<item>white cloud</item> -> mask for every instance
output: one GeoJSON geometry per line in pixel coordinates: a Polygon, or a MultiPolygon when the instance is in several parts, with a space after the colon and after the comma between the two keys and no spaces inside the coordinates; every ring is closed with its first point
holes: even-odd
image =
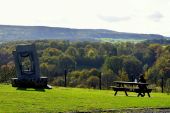
{"type": "Polygon", "coordinates": [[[100,19],[107,22],[117,22],[130,20],[132,18],[129,16],[130,17],[126,16],[122,17],[118,16],[120,17],[116,16],[106,16],[100,15],[98,16],[99,18],[100,19]]]}
{"type": "Polygon", "coordinates": [[[163,15],[159,12],[154,12],[153,14],[149,15],[149,18],[154,21],[158,22],[159,21],[163,18],[163,15]]]}
{"type": "Polygon", "coordinates": [[[23,25],[39,25],[52,26],[63,27],[86,28],[98,28],[115,30],[125,32],[149,33],[156,33],[166,35],[170,35],[170,27],[169,29],[170,23],[170,0],[0,0],[0,13],[1,17],[0,20],[0,24],[23,25]]]}

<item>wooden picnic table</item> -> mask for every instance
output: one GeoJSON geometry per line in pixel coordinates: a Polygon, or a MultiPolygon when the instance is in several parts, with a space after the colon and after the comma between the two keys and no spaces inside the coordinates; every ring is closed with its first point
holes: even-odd
{"type": "Polygon", "coordinates": [[[115,93],[114,95],[116,96],[117,92],[120,91],[124,91],[126,95],[127,96],[128,96],[127,91],[135,92],[138,93],[138,98],[141,94],[142,97],[141,93],[147,93],[150,98],[150,94],[149,94],[152,90],[153,89],[149,89],[146,87],[150,84],[146,83],[134,82],[120,81],[115,81],[113,82],[117,85],[115,86],[110,86],[114,89],[115,93]],[[135,86],[140,86],[138,85],[143,85],[144,87],[144,89],[142,89],[134,87],[135,86]],[[130,86],[130,88],[128,87],[126,86],[130,86]]]}

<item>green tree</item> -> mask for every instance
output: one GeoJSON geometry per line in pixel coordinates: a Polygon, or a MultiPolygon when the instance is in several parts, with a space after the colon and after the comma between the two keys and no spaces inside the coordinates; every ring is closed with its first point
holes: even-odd
{"type": "Polygon", "coordinates": [[[69,46],[65,52],[65,54],[74,58],[75,60],[79,55],[79,54],[78,50],[74,47],[70,46],[70,48],[69,46]]]}
{"type": "Polygon", "coordinates": [[[113,81],[117,80],[116,79],[116,75],[117,76],[111,69],[103,70],[102,68],[102,86],[105,88],[109,89],[111,87],[108,87],[113,85],[113,81]]]}
{"type": "Polygon", "coordinates": [[[169,96],[170,93],[170,79],[169,77],[166,81],[166,91],[169,96]]]}
{"type": "Polygon", "coordinates": [[[128,75],[129,80],[133,81],[134,79],[139,77],[139,75],[143,72],[143,68],[141,62],[137,59],[135,57],[129,56],[123,56],[123,68],[124,68],[128,75]]]}
{"type": "Polygon", "coordinates": [[[46,48],[43,53],[43,56],[48,56],[49,57],[54,56],[58,56],[62,55],[62,51],[58,50],[60,49],[52,48],[46,48]]]}
{"type": "Polygon", "coordinates": [[[119,70],[119,73],[117,77],[117,80],[122,81],[129,81],[128,75],[125,70],[126,69],[123,69],[119,70]]]}
{"type": "Polygon", "coordinates": [[[89,70],[89,75],[94,76],[99,76],[100,74],[100,72],[95,68],[93,68],[89,70]]]}
{"type": "Polygon", "coordinates": [[[104,65],[105,67],[106,65],[106,68],[110,69],[115,73],[118,75],[119,70],[121,70],[123,65],[123,59],[121,57],[117,56],[113,56],[111,57],[107,57],[105,62],[104,65]]]}
{"type": "Polygon", "coordinates": [[[64,71],[64,69],[71,70],[75,69],[75,61],[72,57],[65,55],[61,55],[60,57],[59,55],[59,59],[58,66],[59,68],[64,71]]]}
{"type": "Polygon", "coordinates": [[[96,76],[91,76],[87,79],[87,83],[89,87],[96,88],[99,86],[99,78],[96,76]]]}

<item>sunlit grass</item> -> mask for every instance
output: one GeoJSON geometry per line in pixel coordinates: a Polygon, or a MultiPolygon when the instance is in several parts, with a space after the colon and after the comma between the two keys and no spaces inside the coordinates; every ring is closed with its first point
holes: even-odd
{"type": "Polygon", "coordinates": [[[131,108],[146,108],[150,107],[155,108],[161,107],[164,108],[169,108],[170,106],[170,95],[159,93],[151,93],[151,97],[150,99],[147,95],[144,97],[137,97],[137,93],[129,93],[128,91],[129,97],[125,96],[124,92],[118,92],[117,96],[114,96],[114,92],[110,90],[97,90],[89,89],[71,88],[55,87],[51,90],[47,89],[43,90],[27,89],[19,89],[11,87],[11,85],[0,85],[0,112],[51,112],[55,112],[76,111],[81,111],[102,110],[114,109],[131,108]]]}

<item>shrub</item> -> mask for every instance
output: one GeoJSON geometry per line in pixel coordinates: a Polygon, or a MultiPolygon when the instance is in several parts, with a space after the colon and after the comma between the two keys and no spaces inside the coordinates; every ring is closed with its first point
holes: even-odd
{"type": "Polygon", "coordinates": [[[170,90],[170,78],[168,78],[166,82],[166,91],[169,96],[170,90]]]}
{"type": "Polygon", "coordinates": [[[81,88],[85,88],[88,87],[84,84],[80,84],[75,87],[81,88]]]}
{"type": "Polygon", "coordinates": [[[63,86],[64,86],[64,81],[63,77],[56,77],[58,78],[54,78],[53,82],[52,80],[52,85],[63,86]]]}
{"type": "Polygon", "coordinates": [[[87,80],[87,82],[88,86],[94,88],[98,87],[99,83],[99,78],[96,76],[90,76],[87,80]]]}

